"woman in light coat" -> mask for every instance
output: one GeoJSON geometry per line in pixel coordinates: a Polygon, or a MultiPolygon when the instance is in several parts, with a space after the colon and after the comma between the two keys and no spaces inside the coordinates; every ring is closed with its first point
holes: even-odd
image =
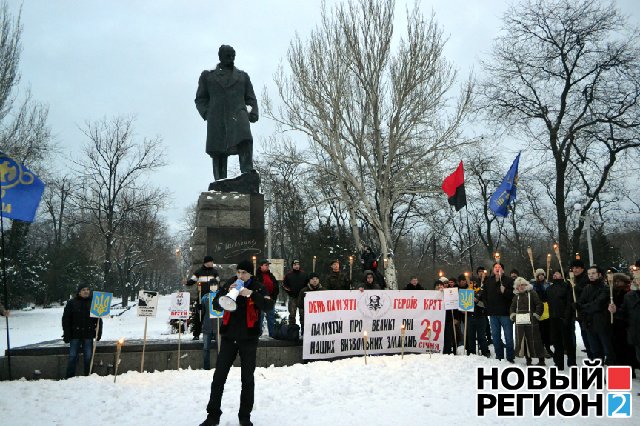
{"type": "Polygon", "coordinates": [[[510,313],[510,317],[516,324],[515,352],[517,357],[522,357],[526,358],[527,365],[531,365],[531,359],[536,358],[540,359],[538,365],[545,365],[545,350],[540,333],[539,326],[539,319],[543,312],[544,307],[543,303],[535,291],[533,291],[533,287],[525,278],[519,277],[514,281],[514,296],[511,304],[510,313]]]}

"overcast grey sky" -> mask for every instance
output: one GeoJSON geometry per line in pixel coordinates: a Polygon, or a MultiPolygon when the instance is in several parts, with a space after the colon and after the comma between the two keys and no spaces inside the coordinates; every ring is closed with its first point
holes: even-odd
{"type": "MultiPolygon", "coordinates": [[[[285,56],[290,41],[297,31],[304,39],[319,20],[321,2],[314,0],[109,0],[25,0],[23,6],[23,49],[21,65],[22,87],[30,86],[34,99],[49,105],[49,123],[56,141],[68,155],[77,150],[85,140],[78,129],[85,121],[134,113],[137,117],[136,129],[140,137],[162,137],[169,165],[152,177],[153,184],[170,190],[171,197],[165,214],[173,230],[178,230],[185,207],[194,202],[213,178],[209,158],[205,153],[206,124],[197,113],[193,101],[200,71],[216,67],[218,46],[229,43],[237,50],[236,66],[249,73],[259,100],[264,86],[275,99],[273,75],[279,63],[285,56]]],[[[479,72],[478,60],[490,50],[491,41],[500,31],[500,17],[510,2],[502,0],[423,0],[418,3],[427,16],[432,9],[449,40],[445,53],[464,77],[472,68],[479,72]]],[[[273,126],[262,116],[260,121],[251,126],[256,146],[271,134],[273,126]]],[[[617,5],[638,26],[640,5],[637,0],[618,0],[617,5]]],[[[404,13],[406,2],[398,0],[398,13],[404,13]]],[[[10,0],[10,7],[16,12],[20,2],[10,0]]],[[[230,164],[237,165],[237,157],[230,157],[230,164]]]]}

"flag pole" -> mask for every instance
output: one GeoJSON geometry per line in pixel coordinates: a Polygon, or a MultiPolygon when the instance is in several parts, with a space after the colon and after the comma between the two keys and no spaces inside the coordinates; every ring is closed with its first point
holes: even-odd
{"type": "Polygon", "coordinates": [[[468,234],[469,242],[469,250],[470,266],[470,270],[473,271],[474,269],[474,264],[472,250],[472,242],[471,231],[469,223],[469,217],[468,206],[466,205],[465,204],[467,230],[468,234]]]}
{"type": "MultiPolygon", "coordinates": [[[[4,216],[2,215],[1,208],[2,203],[0,200],[0,245],[2,253],[1,264],[2,265],[4,301],[5,309],[9,310],[8,297],[8,290],[6,266],[6,256],[4,234],[4,216]]],[[[7,358],[9,380],[12,380],[11,357],[10,337],[9,326],[9,320],[8,315],[5,315],[6,326],[7,358]]],[[[2,193],[2,176],[0,176],[0,196],[2,193]]]]}

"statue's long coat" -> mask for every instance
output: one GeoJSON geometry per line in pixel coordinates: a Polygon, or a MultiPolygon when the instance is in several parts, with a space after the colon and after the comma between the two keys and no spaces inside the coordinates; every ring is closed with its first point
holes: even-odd
{"type": "Polygon", "coordinates": [[[251,106],[251,114],[258,118],[258,109],[257,100],[248,74],[234,67],[232,71],[224,70],[219,65],[213,70],[204,70],[200,76],[195,101],[196,107],[203,119],[207,121],[207,135],[206,152],[210,155],[214,153],[237,154],[237,145],[244,140],[252,140],[250,129],[249,115],[246,106],[251,106]]]}

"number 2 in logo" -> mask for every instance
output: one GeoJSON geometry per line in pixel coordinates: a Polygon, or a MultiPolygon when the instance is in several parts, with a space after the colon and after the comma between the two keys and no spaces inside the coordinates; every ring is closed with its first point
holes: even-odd
{"type": "Polygon", "coordinates": [[[615,418],[631,418],[631,393],[613,393],[609,392],[611,393],[607,393],[607,416],[615,418]]]}

